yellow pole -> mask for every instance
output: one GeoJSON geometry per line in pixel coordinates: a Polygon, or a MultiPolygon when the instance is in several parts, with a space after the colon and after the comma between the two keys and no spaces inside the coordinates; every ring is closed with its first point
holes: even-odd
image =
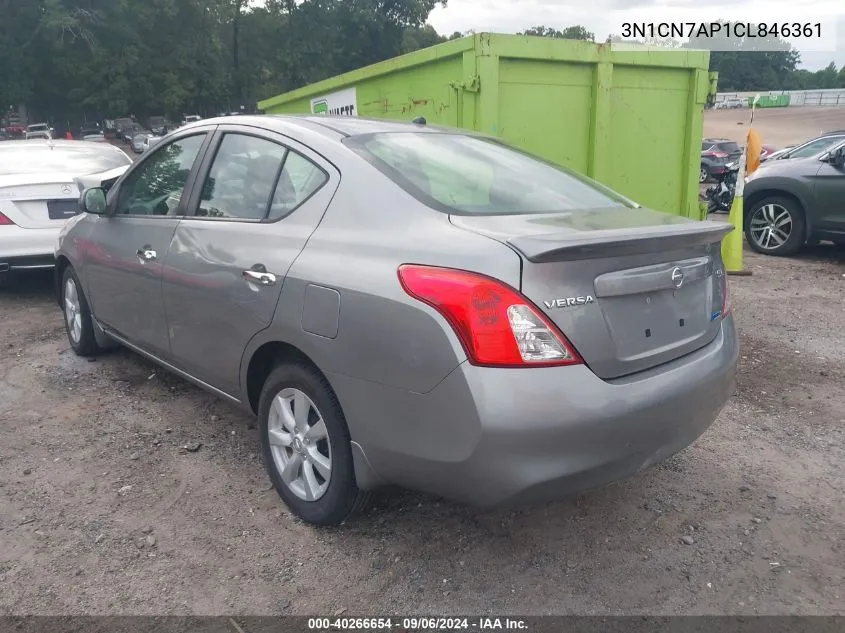
{"type": "MultiPolygon", "coordinates": [[[[729,215],[729,222],[735,228],[722,241],[722,256],[727,273],[731,275],[751,275],[752,272],[743,270],[743,233],[744,229],[743,218],[743,196],[748,144],[747,141],[740,159],[735,192],[729,215]]],[[[759,99],[759,94],[752,101],[750,126],[753,124],[754,109],[759,99]]]]}
{"type": "Polygon", "coordinates": [[[740,160],[736,188],[729,215],[729,223],[735,228],[722,241],[722,255],[726,270],[730,274],[743,274],[743,195],[746,157],[744,150],[740,160]]]}

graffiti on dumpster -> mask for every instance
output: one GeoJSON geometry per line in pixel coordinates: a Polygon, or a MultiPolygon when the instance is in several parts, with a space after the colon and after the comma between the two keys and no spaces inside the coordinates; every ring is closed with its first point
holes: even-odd
{"type": "Polygon", "coordinates": [[[312,114],[329,115],[357,116],[357,92],[355,87],[352,87],[326,95],[321,96],[311,100],[311,110],[312,114]]]}

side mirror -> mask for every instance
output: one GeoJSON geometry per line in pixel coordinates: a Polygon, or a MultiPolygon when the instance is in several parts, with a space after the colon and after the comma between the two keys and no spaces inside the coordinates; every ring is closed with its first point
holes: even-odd
{"type": "Polygon", "coordinates": [[[104,215],[107,209],[106,192],[102,187],[91,187],[84,190],[79,199],[79,208],[81,212],[97,215],[104,215]]]}
{"type": "Polygon", "coordinates": [[[827,159],[830,164],[836,167],[841,167],[845,165],[845,146],[840,147],[829,154],[827,159]]]}

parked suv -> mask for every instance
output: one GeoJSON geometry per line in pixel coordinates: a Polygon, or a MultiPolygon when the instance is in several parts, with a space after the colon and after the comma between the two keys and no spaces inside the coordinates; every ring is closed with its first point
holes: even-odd
{"type": "Polygon", "coordinates": [[[742,148],[735,142],[724,139],[703,139],[701,149],[701,161],[699,182],[704,183],[712,177],[724,173],[728,164],[740,158],[742,154],[742,148]]]}
{"type": "Polygon", "coordinates": [[[819,149],[822,145],[804,144],[805,151],[792,153],[789,159],[774,159],[761,164],[760,168],[746,179],[743,198],[746,240],[756,252],[773,255],[791,255],[801,249],[805,243],[826,240],[845,245],[845,148],[845,139],[840,139],[837,144],[819,149]]]}

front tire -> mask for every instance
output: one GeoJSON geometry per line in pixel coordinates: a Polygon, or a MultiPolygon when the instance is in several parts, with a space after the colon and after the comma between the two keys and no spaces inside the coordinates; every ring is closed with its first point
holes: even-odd
{"type": "Polygon", "coordinates": [[[76,354],[83,357],[97,356],[103,351],[96,340],[91,312],[79,280],[72,267],[68,266],[63,273],[62,286],[62,306],[66,331],[70,345],[76,354]]]}
{"type": "Polygon", "coordinates": [[[349,432],[340,404],[326,379],[313,367],[300,362],[282,364],[272,371],[265,382],[260,398],[258,414],[262,454],[271,480],[278,494],[295,514],[308,523],[326,526],[337,525],[364,506],[369,496],[358,488],[355,478],[349,432]]]}
{"type": "Polygon", "coordinates": [[[702,184],[706,182],[710,179],[710,173],[709,169],[705,164],[701,164],[700,168],[699,183],[702,184]]]}
{"type": "Polygon", "coordinates": [[[754,204],[745,223],[745,236],[752,249],[758,253],[777,256],[786,256],[794,254],[803,247],[806,239],[806,222],[803,208],[793,199],[776,196],[770,196],[754,204]]]}

